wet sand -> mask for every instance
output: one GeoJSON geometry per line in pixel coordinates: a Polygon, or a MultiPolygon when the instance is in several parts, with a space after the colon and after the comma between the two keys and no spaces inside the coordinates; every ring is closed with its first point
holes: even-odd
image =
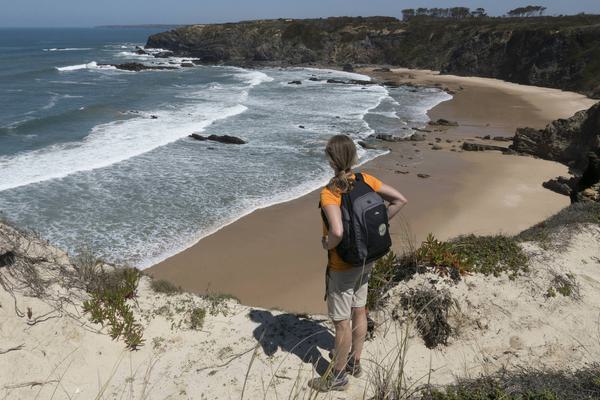
{"type": "MultiPolygon", "coordinates": [[[[367,69],[359,71],[381,79],[423,85],[437,85],[455,91],[453,99],[437,106],[428,113],[432,121],[441,118],[458,122],[460,126],[448,128],[428,127],[438,132],[426,132],[427,140],[418,142],[381,143],[391,149],[390,153],[365,164],[361,169],[396,187],[409,199],[409,203],[390,226],[396,252],[419,243],[430,232],[442,240],[461,234],[515,233],[548,217],[569,204],[568,198],[544,189],[541,185],[543,181],[567,173],[567,168],[561,164],[520,156],[504,155],[499,152],[462,152],[459,147],[464,140],[501,145],[509,143],[479,140],[475,136],[513,136],[516,128],[527,126],[541,128],[554,119],[568,117],[582,109],[588,108],[595,102],[581,95],[558,90],[517,85],[491,79],[441,76],[431,72],[400,69],[378,74],[367,69]],[[435,138],[439,138],[440,150],[432,150],[435,138]],[[430,178],[420,178],[416,174],[428,174],[430,178]]],[[[189,291],[232,294],[245,304],[297,312],[323,313],[326,309],[323,300],[326,253],[320,246],[321,222],[318,208],[318,190],[295,200],[256,211],[207,237],[188,249],[146,270],[156,278],[166,279],[189,291]]]]}

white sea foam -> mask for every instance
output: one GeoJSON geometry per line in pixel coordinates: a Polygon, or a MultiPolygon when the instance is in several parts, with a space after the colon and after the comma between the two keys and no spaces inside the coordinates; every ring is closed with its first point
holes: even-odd
{"type": "Polygon", "coordinates": [[[59,51],[57,52],[68,51],[83,51],[92,50],[92,48],[46,48],[42,50],[48,52],[54,52],[59,51]]]}
{"type": "Polygon", "coordinates": [[[110,70],[114,70],[117,68],[111,65],[98,65],[97,62],[93,61],[91,62],[86,64],[82,64],[60,67],[54,67],[59,71],[63,72],[74,71],[84,69],[95,69],[110,70]]]}
{"type": "Polygon", "coordinates": [[[175,141],[192,133],[203,130],[215,121],[239,114],[247,110],[244,105],[225,106],[207,106],[200,109],[196,106],[191,106],[175,111],[157,111],[151,113],[158,116],[158,119],[136,118],[123,121],[116,121],[96,126],[82,142],[57,145],[8,157],[0,157],[0,191],[30,184],[63,177],[82,171],[87,171],[105,167],[147,152],[175,141]]]}

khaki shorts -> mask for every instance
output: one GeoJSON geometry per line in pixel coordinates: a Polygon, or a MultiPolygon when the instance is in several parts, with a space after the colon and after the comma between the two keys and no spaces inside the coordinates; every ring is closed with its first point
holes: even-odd
{"type": "Polygon", "coordinates": [[[363,267],[355,267],[346,271],[337,271],[329,270],[327,277],[327,297],[328,315],[332,320],[337,321],[351,319],[352,308],[360,307],[364,307],[367,301],[368,287],[368,283],[373,263],[369,263],[363,267]]]}

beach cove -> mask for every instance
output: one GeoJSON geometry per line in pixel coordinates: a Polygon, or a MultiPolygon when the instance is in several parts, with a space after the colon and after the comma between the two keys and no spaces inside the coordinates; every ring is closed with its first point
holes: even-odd
{"type": "MultiPolygon", "coordinates": [[[[541,128],[557,118],[568,118],[577,111],[589,108],[595,101],[580,94],[552,89],[520,85],[487,78],[469,78],[438,74],[431,71],[399,69],[377,72],[378,68],[366,68],[356,71],[377,79],[406,84],[443,87],[453,92],[453,98],[436,106],[427,113],[432,122],[441,118],[458,122],[458,126],[427,132],[425,141],[384,142],[391,152],[359,167],[398,189],[409,198],[409,203],[391,225],[394,251],[410,245],[417,245],[431,232],[441,240],[464,234],[514,234],[550,216],[569,204],[569,198],[542,188],[542,183],[557,176],[568,175],[567,167],[558,163],[497,152],[461,152],[462,141],[490,143],[477,137],[512,137],[517,127],[541,128]]],[[[154,278],[166,279],[186,290],[195,292],[232,295],[245,304],[297,312],[323,313],[326,307],[323,300],[326,255],[320,247],[321,222],[318,207],[318,190],[297,199],[258,210],[204,238],[191,247],[147,269],[154,278]]],[[[509,143],[494,143],[505,146],[509,143]]]]}

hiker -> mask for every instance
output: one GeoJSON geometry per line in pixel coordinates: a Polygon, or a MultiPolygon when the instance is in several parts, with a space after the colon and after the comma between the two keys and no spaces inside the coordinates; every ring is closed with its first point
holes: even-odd
{"type": "Polygon", "coordinates": [[[329,316],[332,320],[335,327],[335,348],[331,354],[333,367],[330,373],[310,381],[309,386],[319,391],[344,390],[348,384],[348,374],[358,377],[362,373],[360,359],[367,331],[367,317],[366,306],[369,277],[374,261],[387,253],[391,245],[388,222],[408,202],[401,193],[372,176],[365,173],[352,173],[352,167],[358,163],[356,144],[346,135],[335,135],[328,141],[325,151],[328,161],[336,174],[320,193],[320,204],[323,220],[323,231],[322,244],[324,249],[328,251],[328,260],[326,278],[326,297],[329,316]],[[386,207],[384,200],[389,203],[386,207]]]}

